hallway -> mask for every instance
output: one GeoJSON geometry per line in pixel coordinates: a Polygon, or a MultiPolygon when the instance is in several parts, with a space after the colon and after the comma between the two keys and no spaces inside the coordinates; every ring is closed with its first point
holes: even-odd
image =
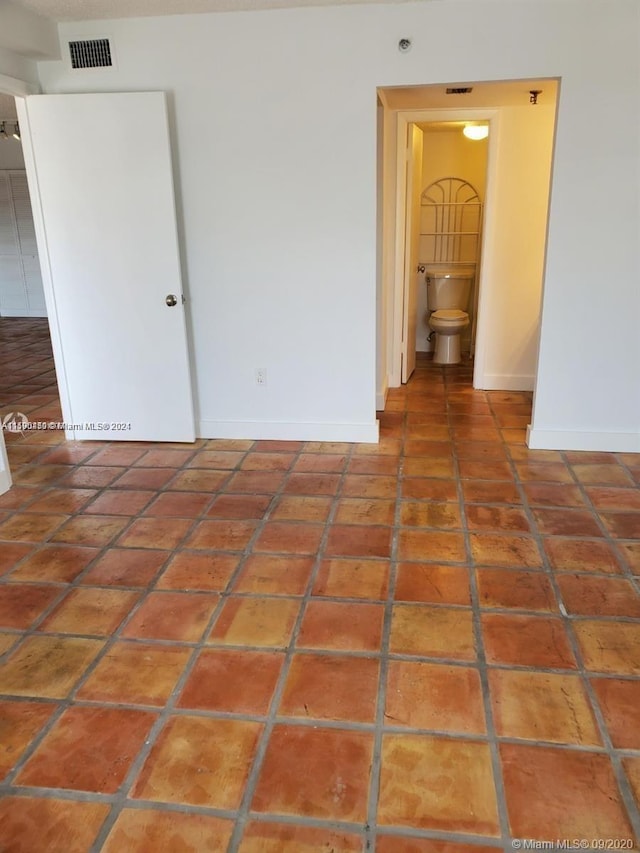
{"type": "MultiPolygon", "coordinates": [[[[511,839],[618,839],[613,849],[629,849],[640,828],[640,454],[529,451],[524,444],[531,394],[472,391],[469,366],[440,368],[423,358],[407,386],[390,391],[378,445],[262,441],[200,440],[193,445],[69,442],[55,429],[5,435],[15,486],[0,498],[0,849],[5,853],[128,853],[170,851],[449,853],[512,850],[511,839]]],[[[46,321],[0,320],[0,415],[21,411],[32,421],[60,420],[46,321]]]]}

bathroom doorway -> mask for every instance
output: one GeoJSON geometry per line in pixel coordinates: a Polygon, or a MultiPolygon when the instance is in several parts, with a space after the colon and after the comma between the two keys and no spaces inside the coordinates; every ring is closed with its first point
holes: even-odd
{"type": "Polygon", "coordinates": [[[422,189],[435,178],[452,176],[457,169],[468,173],[471,184],[478,183],[483,209],[479,258],[476,265],[475,292],[471,309],[473,322],[465,348],[473,355],[473,388],[489,390],[533,390],[535,383],[558,80],[522,80],[503,82],[387,88],[378,92],[384,110],[382,138],[381,269],[380,297],[383,301],[378,341],[381,350],[379,361],[387,370],[379,370],[377,394],[379,408],[388,387],[398,387],[403,379],[403,347],[407,347],[405,315],[411,296],[407,286],[411,272],[420,304],[416,306],[416,348],[427,345],[425,324],[426,284],[419,281],[418,265],[408,269],[411,236],[407,226],[408,197],[415,196],[415,189],[407,185],[408,136],[411,125],[421,130],[424,166],[428,161],[431,140],[461,133],[465,124],[488,124],[490,136],[483,142],[468,142],[473,162],[466,166],[451,148],[435,141],[431,149],[432,176],[424,167],[420,176],[422,189]],[[531,102],[530,89],[538,92],[536,105],[531,102]],[[437,147],[443,149],[441,162],[433,153],[437,147]],[[458,106],[450,108],[452,96],[458,106]]]}
{"type": "Polygon", "coordinates": [[[460,122],[429,122],[416,125],[423,136],[423,152],[420,205],[420,226],[417,275],[414,285],[417,289],[417,331],[415,345],[417,353],[433,353],[435,349],[435,334],[427,322],[428,310],[426,278],[431,270],[447,270],[471,273],[470,288],[466,303],[458,307],[468,314],[469,323],[460,334],[461,357],[464,362],[472,360],[474,355],[477,325],[478,285],[479,279],[488,154],[488,124],[479,123],[470,126],[487,132],[487,136],[476,139],[468,138],[463,131],[467,124],[460,122]]]}

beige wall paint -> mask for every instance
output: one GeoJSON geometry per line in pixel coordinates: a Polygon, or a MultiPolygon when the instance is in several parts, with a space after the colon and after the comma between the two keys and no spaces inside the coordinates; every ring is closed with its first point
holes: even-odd
{"type": "Polygon", "coordinates": [[[425,188],[434,181],[444,177],[453,176],[462,177],[473,185],[483,197],[483,190],[486,179],[487,140],[471,141],[464,136],[461,128],[449,131],[429,131],[428,125],[424,125],[425,139],[423,154],[422,184],[425,188]]]}
{"type": "Polygon", "coordinates": [[[484,339],[483,352],[477,351],[476,357],[484,359],[484,387],[490,389],[533,390],[537,365],[539,329],[545,258],[545,250],[555,113],[555,105],[542,106],[507,107],[500,111],[498,153],[494,173],[495,212],[493,233],[485,235],[481,272],[479,313],[492,319],[484,339]],[[490,276],[494,285],[490,290],[482,284],[490,276]]]}

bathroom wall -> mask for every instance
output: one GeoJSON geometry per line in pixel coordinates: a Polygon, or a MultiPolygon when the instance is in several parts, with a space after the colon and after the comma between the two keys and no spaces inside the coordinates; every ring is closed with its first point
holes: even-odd
{"type": "Polygon", "coordinates": [[[454,176],[461,177],[473,184],[482,197],[486,179],[487,149],[487,140],[472,141],[466,138],[460,128],[443,131],[430,130],[428,123],[421,126],[424,132],[422,181],[425,188],[434,181],[442,177],[454,176]]]}
{"type": "Polygon", "coordinates": [[[476,360],[482,360],[483,388],[505,390],[533,390],[536,376],[545,254],[555,114],[555,104],[527,106],[500,109],[498,147],[491,189],[495,202],[492,233],[485,229],[481,275],[479,315],[490,318],[486,333],[477,337],[476,360]],[[491,288],[482,284],[491,280],[491,288]]]}
{"type": "MultiPolygon", "coordinates": [[[[477,187],[484,204],[489,193],[494,203],[493,230],[485,229],[481,263],[479,312],[486,323],[483,334],[476,338],[476,358],[479,363],[483,389],[533,390],[535,382],[538,348],[555,112],[555,103],[499,108],[496,126],[492,132],[497,133],[496,160],[488,171],[487,142],[467,141],[461,132],[426,131],[423,184],[428,185],[433,179],[451,174],[463,177],[477,187]],[[492,182],[491,188],[486,186],[487,175],[492,182]]],[[[426,286],[421,281],[418,323],[418,349],[427,348],[424,342],[429,331],[424,321],[426,312],[426,286]]],[[[462,351],[470,349],[471,323],[462,338],[462,351]]]]}
{"type": "MultiPolygon", "coordinates": [[[[472,184],[479,193],[481,201],[484,202],[487,165],[487,140],[471,141],[463,135],[461,127],[449,130],[435,129],[426,123],[420,125],[423,131],[423,150],[422,183],[423,190],[438,179],[445,177],[460,177],[472,184]]],[[[434,347],[434,342],[427,341],[430,330],[426,322],[427,304],[426,285],[423,274],[419,274],[418,301],[417,344],[416,349],[420,352],[431,351],[434,347]]],[[[471,336],[471,323],[462,338],[463,351],[468,350],[471,336]]],[[[420,258],[420,264],[425,263],[429,258],[420,258]]]]}

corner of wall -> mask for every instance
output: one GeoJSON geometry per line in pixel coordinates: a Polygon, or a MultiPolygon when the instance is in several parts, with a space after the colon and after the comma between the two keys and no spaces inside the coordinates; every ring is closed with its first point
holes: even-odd
{"type": "Polygon", "coordinates": [[[35,61],[0,47],[0,91],[10,94],[19,94],[24,95],[34,93],[39,90],[39,82],[37,66],[35,61]]]}

